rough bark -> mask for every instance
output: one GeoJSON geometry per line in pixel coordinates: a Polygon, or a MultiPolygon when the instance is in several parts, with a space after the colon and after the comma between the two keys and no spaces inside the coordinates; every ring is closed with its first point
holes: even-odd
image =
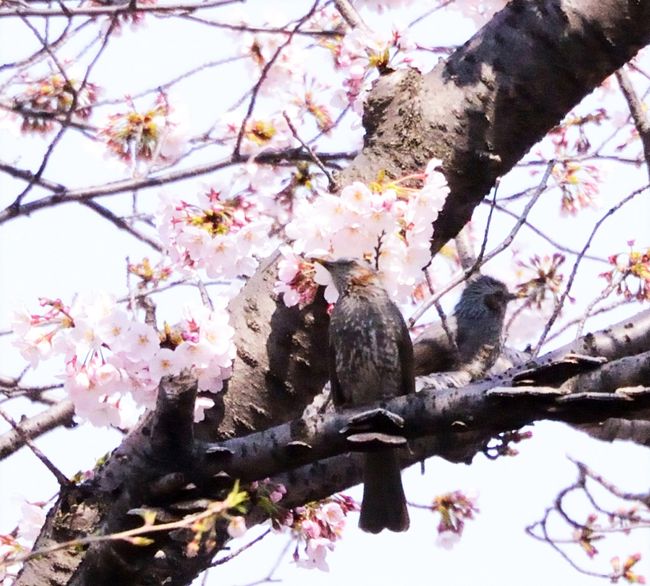
{"type": "MultiPolygon", "coordinates": [[[[191,422],[196,383],[187,375],[162,383],[157,408],[137,427],[88,484],[64,488],[35,547],[39,548],[98,531],[102,533],[138,526],[141,518],[128,515],[129,510],[144,507],[164,511],[179,500],[223,497],[222,489],[234,478],[249,482],[270,476],[290,487],[285,502],[287,506],[326,496],[360,481],[362,467],[358,455],[346,453],[351,448],[340,431],[359,409],[300,418],[267,430],[213,444],[195,442],[191,422]],[[185,488],[190,481],[196,486],[191,491],[185,488]]],[[[520,427],[535,420],[544,419],[593,424],[613,416],[644,420],[650,408],[650,391],[617,393],[621,387],[647,386],[650,376],[650,310],[605,330],[589,334],[567,346],[494,377],[459,388],[445,389],[433,385],[414,394],[380,404],[405,419],[404,435],[411,439],[408,450],[401,454],[402,467],[435,454],[456,461],[469,462],[496,434],[520,427]],[[566,364],[560,359],[577,351],[606,359],[604,366],[566,364]],[[549,386],[517,388],[512,384],[534,381],[536,369],[541,373],[540,382],[549,386]]],[[[45,576],[61,584],[156,584],[168,579],[170,584],[183,584],[204,567],[226,540],[222,527],[215,547],[189,559],[184,555],[179,536],[156,535],[155,547],[132,547],[121,542],[95,543],[83,554],[74,548],[28,562],[18,584],[38,585],[45,576]]],[[[252,522],[263,520],[258,511],[252,511],[252,522]]]]}
{"type": "MultiPolygon", "coordinates": [[[[396,177],[422,169],[431,156],[440,158],[452,191],[435,225],[432,252],[458,233],[489,188],[582,98],[650,41],[650,3],[633,0],[515,0],[451,57],[425,76],[413,71],[401,71],[382,76],[369,98],[365,118],[366,146],[357,159],[339,177],[340,185],[356,179],[373,180],[381,169],[396,177]]],[[[234,375],[213,418],[197,432],[202,439],[220,439],[270,427],[294,418],[309,402],[325,380],[325,314],[322,306],[300,312],[283,308],[271,294],[275,263],[272,258],[247,284],[231,306],[237,330],[238,355],[234,375]]],[[[163,387],[157,411],[127,438],[92,482],[63,490],[35,547],[89,533],[128,527],[128,509],[169,501],[174,491],[190,481],[208,493],[213,487],[204,472],[191,465],[198,462],[185,397],[193,395],[191,382],[178,380],[167,390],[180,409],[172,416],[163,387]]],[[[65,551],[27,563],[17,585],[64,584],[185,584],[208,563],[211,551],[190,559],[184,555],[183,545],[170,536],[149,549],[117,545],[65,551]]],[[[463,436],[450,429],[446,413],[485,425],[486,435],[500,429],[488,423],[487,411],[501,413],[503,400],[513,412],[499,424],[515,425],[540,417],[552,417],[550,406],[568,419],[584,421],[585,399],[557,407],[558,398],[487,398],[483,391],[503,379],[448,391],[402,399],[390,408],[406,409],[409,436],[432,431],[424,414],[432,413],[448,426],[431,440],[414,440],[417,459],[435,453],[449,453],[449,437],[462,444],[463,436]],[[411,416],[409,401],[429,401],[422,413],[411,416]]],[[[346,451],[339,434],[332,433],[342,416],[332,415],[314,437],[313,444],[331,437],[333,446],[321,450],[290,448],[284,456],[300,454],[292,465],[311,461],[306,452],[323,459],[291,471],[284,465],[264,468],[265,472],[277,471],[290,489],[286,501],[293,505],[352,485],[359,480],[356,456],[326,456],[346,451]]],[[[622,356],[647,351],[650,328],[633,323],[621,338],[617,332],[600,340],[583,339],[581,348],[601,354],[623,352],[622,356]],[[625,335],[644,330],[636,339],[644,348],[636,348],[625,335]]],[[[208,471],[225,468],[229,460],[213,453],[208,471]]],[[[629,401],[610,401],[608,410],[621,409],[632,417],[629,401]]],[[[647,379],[647,361],[640,365],[638,385],[647,379]]],[[[601,421],[603,407],[594,407],[590,421],[601,421]]],[[[284,429],[304,428],[303,422],[284,429]]]]}
{"type": "MultiPolygon", "coordinates": [[[[633,0],[546,0],[538,2],[512,1],[469,41],[425,76],[414,70],[400,70],[380,77],[367,100],[364,116],[365,147],[337,179],[340,186],[356,180],[373,181],[381,170],[395,177],[422,171],[431,157],[441,158],[451,193],[436,221],[431,251],[436,252],[466,224],[477,205],[499,177],[509,171],[523,155],[566,115],[571,108],[650,41],[650,4],[633,0]]],[[[284,309],[272,299],[274,262],[269,263],[247,284],[233,306],[239,336],[250,320],[259,327],[282,323],[288,350],[301,350],[294,358],[278,355],[279,370],[267,370],[268,351],[276,346],[278,335],[268,344],[263,332],[246,332],[225,399],[231,406],[220,428],[228,434],[240,429],[254,430],[277,423],[280,401],[299,411],[310,399],[308,392],[291,395],[300,389],[317,391],[325,376],[322,350],[324,313],[321,309],[309,314],[301,326],[297,311],[284,309]],[[275,379],[286,368],[289,378],[275,379]],[[269,377],[278,384],[268,385],[269,377]]]]}

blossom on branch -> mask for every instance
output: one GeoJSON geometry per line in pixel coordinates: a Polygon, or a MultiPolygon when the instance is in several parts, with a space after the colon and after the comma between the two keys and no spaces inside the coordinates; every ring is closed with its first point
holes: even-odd
{"type": "Polygon", "coordinates": [[[609,257],[609,263],[615,267],[607,272],[603,272],[600,276],[606,279],[609,284],[616,283],[616,293],[624,296],[626,300],[650,301],[650,247],[644,251],[632,249],[634,242],[630,241],[630,252],[616,254],[609,257]]]}
{"type": "MultiPolygon", "coordinates": [[[[433,224],[448,194],[448,187],[443,175],[437,170],[440,161],[433,160],[422,175],[417,177],[422,185],[419,189],[403,186],[413,176],[391,182],[383,178],[369,186],[359,182],[355,182],[343,188],[339,196],[323,193],[312,201],[304,201],[295,206],[293,220],[286,226],[285,233],[292,242],[291,246],[280,249],[283,255],[275,291],[283,294],[286,305],[305,304],[312,300],[317,284],[329,285],[326,275],[305,259],[316,256],[364,258],[379,269],[384,286],[394,299],[402,302],[409,299],[414,289],[424,278],[422,270],[431,260],[429,245],[433,230],[433,224]]],[[[335,293],[326,291],[326,298],[331,302],[337,298],[335,293]]]]}
{"type": "MultiPolygon", "coordinates": [[[[41,315],[31,315],[24,311],[16,312],[14,322],[15,344],[34,367],[43,358],[60,357],[66,364],[61,376],[66,392],[74,404],[76,414],[96,425],[122,425],[125,418],[130,418],[133,405],[126,395],[139,407],[152,407],[155,402],[158,385],[162,377],[177,374],[184,369],[193,369],[197,376],[199,390],[217,393],[231,373],[231,365],[235,355],[233,340],[234,331],[230,324],[225,302],[217,302],[214,311],[199,307],[186,310],[185,318],[174,328],[166,326],[162,334],[152,325],[137,321],[118,306],[113,298],[105,294],[89,294],[79,297],[70,308],[58,300],[42,300],[41,305],[50,309],[41,315]]],[[[199,420],[209,405],[204,399],[194,414],[199,420]]]]}
{"type": "Polygon", "coordinates": [[[240,276],[250,276],[258,266],[254,255],[262,253],[269,242],[270,219],[262,215],[258,206],[249,199],[242,196],[229,197],[212,187],[208,192],[198,196],[198,204],[191,204],[183,200],[178,201],[168,198],[164,200],[158,214],[158,227],[161,238],[172,262],[180,272],[204,270],[209,277],[230,279],[240,276]]]}
{"type": "Polygon", "coordinates": [[[19,113],[23,119],[21,128],[25,132],[35,132],[44,134],[54,129],[54,121],[63,122],[69,116],[74,120],[85,120],[90,117],[93,104],[97,101],[98,86],[87,81],[82,88],[81,81],[64,77],[61,73],[55,73],[28,83],[25,91],[13,97],[13,110],[19,113]]]}
{"type": "Polygon", "coordinates": [[[155,106],[143,112],[139,112],[132,101],[128,100],[131,110],[110,115],[107,122],[100,132],[110,152],[126,162],[133,164],[138,161],[165,162],[175,161],[181,156],[185,149],[186,142],[183,136],[183,126],[180,122],[178,111],[173,109],[169,103],[165,94],[161,92],[157,96],[155,106]]]}
{"type": "Polygon", "coordinates": [[[288,527],[296,540],[296,546],[292,557],[299,567],[308,568],[316,568],[322,571],[328,571],[329,567],[326,560],[327,553],[334,549],[334,544],[341,536],[346,524],[346,517],[350,512],[358,510],[358,506],[351,498],[344,495],[334,495],[332,497],[291,510],[281,522],[280,527],[288,527]],[[300,551],[301,544],[304,556],[302,557],[300,551]]]}

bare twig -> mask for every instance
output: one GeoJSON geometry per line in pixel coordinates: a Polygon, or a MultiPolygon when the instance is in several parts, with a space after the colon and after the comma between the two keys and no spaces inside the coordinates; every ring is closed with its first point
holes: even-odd
{"type": "Polygon", "coordinates": [[[311,146],[310,146],[302,140],[286,111],[283,111],[283,116],[289,127],[294,137],[310,155],[315,164],[318,166],[328,179],[328,187],[330,191],[334,191],[336,187],[336,184],[333,178],[322,162],[314,151],[311,146]]]}
{"type": "Polygon", "coordinates": [[[589,248],[596,234],[602,225],[606,220],[623,206],[635,197],[648,189],[649,185],[646,185],[633,191],[612,207],[596,222],[584,246],[575,261],[570,275],[567,284],[555,305],[554,311],[545,325],[544,329],[533,351],[532,356],[536,357],[539,353],[551,328],[555,322],[559,315],[566,299],[568,296],[575,278],[578,268],[586,252],[589,248]]]}
{"type": "Polygon", "coordinates": [[[163,249],[160,243],[136,229],[127,221],[125,219],[118,216],[108,209],[95,201],[90,199],[82,202],[81,203],[112,223],[118,228],[127,232],[139,240],[147,244],[157,251],[161,253],[163,249]]]}
{"type": "Polygon", "coordinates": [[[53,475],[56,479],[59,485],[63,487],[70,485],[71,481],[54,465],[32,441],[30,438],[13,419],[4,410],[0,409],[0,415],[13,429],[25,445],[27,445],[34,454],[45,466],[53,475]]]}
{"type": "MultiPolygon", "coordinates": [[[[484,257],[482,264],[484,264],[507,248],[511,244],[522,225],[523,225],[528,214],[545,188],[555,163],[554,161],[549,161],[546,171],[536,191],[532,196],[509,234],[504,241],[484,257]]],[[[437,293],[425,301],[413,314],[408,321],[409,327],[412,327],[422,315],[444,295],[466,279],[470,274],[480,267],[474,265],[471,269],[463,271],[450,280],[450,282],[437,293]]]]}
{"type": "Polygon", "coordinates": [[[5,433],[0,436],[0,460],[15,452],[24,445],[26,439],[31,440],[42,435],[51,430],[63,425],[66,426],[71,423],[74,413],[74,406],[72,401],[65,400],[57,403],[37,415],[27,419],[22,420],[15,426],[13,430],[5,433]]]}
{"type": "MultiPolygon", "coordinates": [[[[44,8],[35,8],[28,6],[19,6],[12,8],[0,10],[0,18],[20,16],[31,17],[37,16],[46,18],[59,17],[71,18],[77,16],[87,16],[94,17],[103,15],[110,16],[117,16],[130,13],[134,10],[129,2],[107,6],[83,6],[75,8],[56,9],[44,8]]],[[[135,11],[142,13],[155,13],[164,14],[193,11],[197,10],[225,6],[234,3],[238,3],[242,0],[217,0],[215,1],[193,2],[180,2],[176,4],[164,5],[140,5],[135,1],[135,11]]]]}
{"type": "Polygon", "coordinates": [[[254,545],[262,540],[266,537],[272,532],[272,528],[268,528],[262,533],[246,544],[233,551],[227,555],[219,559],[214,561],[211,565],[211,567],[218,566],[230,561],[254,545]]]}
{"type": "Polygon", "coordinates": [[[650,122],[646,114],[643,106],[635,91],[630,78],[624,68],[620,68],[615,74],[622,92],[626,100],[636,129],[641,139],[648,173],[650,178],[650,122]]]}

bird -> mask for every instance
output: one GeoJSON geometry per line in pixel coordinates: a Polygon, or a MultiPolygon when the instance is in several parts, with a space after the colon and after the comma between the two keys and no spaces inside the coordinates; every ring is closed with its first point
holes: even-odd
{"type": "MultiPolygon", "coordinates": [[[[342,258],[336,260],[316,259],[330,274],[339,296],[330,316],[329,333],[329,368],[332,399],[335,407],[357,406],[415,392],[413,368],[413,350],[408,328],[400,311],[383,287],[377,272],[362,260],[342,258]]],[[[360,530],[377,534],[385,528],[397,532],[406,531],[410,523],[396,449],[382,448],[364,454],[364,489],[359,522],[360,530]]]]}
{"type": "Polygon", "coordinates": [[[447,321],[446,330],[442,323],[434,324],[422,332],[414,341],[414,372],[416,377],[436,372],[459,370],[469,371],[473,379],[483,375],[495,364],[502,350],[502,332],[506,309],[509,302],[517,298],[516,294],[511,293],[502,281],[487,275],[482,275],[468,282],[454,310],[453,315],[447,321]]]}

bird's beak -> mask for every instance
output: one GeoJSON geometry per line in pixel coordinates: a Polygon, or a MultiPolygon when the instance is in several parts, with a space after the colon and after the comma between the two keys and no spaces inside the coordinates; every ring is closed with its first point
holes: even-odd
{"type": "Polygon", "coordinates": [[[312,257],[308,259],[309,261],[317,263],[321,265],[325,268],[329,270],[332,264],[332,261],[319,257],[312,257]]]}
{"type": "Polygon", "coordinates": [[[521,297],[519,294],[511,292],[508,292],[506,295],[506,301],[508,302],[517,299],[521,297]]]}

